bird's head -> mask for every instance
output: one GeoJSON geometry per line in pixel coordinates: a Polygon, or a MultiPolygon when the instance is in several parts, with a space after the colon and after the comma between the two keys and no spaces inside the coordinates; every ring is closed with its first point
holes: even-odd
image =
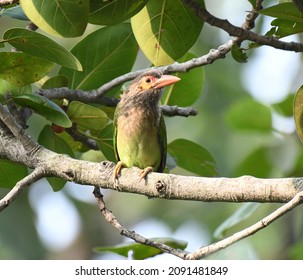
{"type": "Polygon", "coordinates": [[[157,70],[151,70],[140,75],[133,80],[130,84],[127,90],[125,91],[124,96],[131,97],[135,97],[146,98],[158,100],[160,99],[160,95],[164,87],[178,82],[180,78],[170,75],[163,75],[161,71],[157,70]]]}

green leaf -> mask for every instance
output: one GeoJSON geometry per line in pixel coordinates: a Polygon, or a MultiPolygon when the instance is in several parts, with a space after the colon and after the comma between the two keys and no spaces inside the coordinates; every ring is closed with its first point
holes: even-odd
{"type": "Polygon", "coordinates": [[[226,234],[226,232],[234,226],[245,220],[249,217],[259,208],[261,204],[257,203],[245,203],[237,209],[235,213],[234,213],[217,228],[214,233],[214,237],[218,239],[219,239],[223,238],[226,234]]]}
{"type": "Polygon", "coordinates": [[[289,256],[291,260],[297,260],[301,261],[303,258],[303,241],[299,241],[299,240],[293,245],[292,245],[289,251],[289,256]]]}
{"type": "Polygon", "coordinates": [[[18,91],[18,87],[7,82],[8,81],[2,80],[0,78],[0,103],[6,102],[5,101],[5,95],[10,94],[13,92],[14,92],[18,91]]]}
{"type": "Polygon", "coordinates": [[[107,125],[109,120],[106,114],[101,110],[95,107],[76,101],[74,101],[69,104],[67,111],[68,116],[69,116],[73,123],[77,124],[77,129],[78,129],[82,132],[91,131],[89,132],[95,133],[94,134],[99,132],[107,125]]]}
{"type": "Polygon", "coordinates": [[[256,0],[248,0],[251,4],[254,9],[256,6],[256,0]]]}
{"type": "MultiPolygon", "coordinates": [[[[277,28],[276,27],[272,27],[269,31],[266,32],[265,36],[269,37],[274,36],[277,28]]],[[[260,45],[256,43],[252,42],[254,43],[250,43],[249,45],[249,49],[256,48],[254,47],[259,47],[260,45]],[[251,46],[252,44],[252,48],[251,46]]]]}
{"type": "Polygon", "coordinates": [[[1,16],[5,16],[20,20],[29,21],[29,20],[25,14],[24,13],[22,9],[19,5],[15,6],[10,8],[4,9],[1,11],[0,9],[0,14],[1,16]]]}
{"type": "Polygon", "coordinates": [[[276,19],[271,22],[271,25],[276,27],[275,30],[274,35],[280,38],[295,34],[302,33],[303,31],[303,23],[297,23],[293,21],[286,20],[280,19],[276,19]]]}
{"type": "Polygon", "coordinates": [[[39,80],[45,76],[51,71],[55,64],[47,60],[35,57],[24,53],[14,52],[0,52],[0,79],[5,80],[10,83],[19,87],[35,82],[39,80]]]}
{"type": "Polygon", "coordinates": [[[293,115],[293,110],[294,98],[294,94],[289,94],[285,99],[278,103],[273,104],[272,106],[275,110],[277,112],[282,115],[286,117],[292,117],[293,115]]]}
{"type": "Polygon", "coordinates": [[[0,159],[0,188],[11,188],[15,186],[18,181],[19,181],[28,175],[28,171],[27,167],[21,164],[12,162],[8,160],[0,159]]]}
{"type": "MultiPolygon", "coordinates": [[[[132,243],[128,244],[122,244],[117,246],[111,247],[108,246],[100,247],[95,248],[94,251],[98,253],[103,252],[112,252],[120,255],[126,257],[128,257],[129,252],[132,251],[132,255],[133,259],[137,260],[141,260],[156,256],[163,253],[163,251],[153,247],[142,244],[136,243],[132,243]]],[[[170,238],[151,238],[151,240],[156,242],[160,242],[174,248],[184,250],[187,246],[187,242],[170,238]]]]}
{"type": "Polygon", "coordinates": [[[68,85],[68,80],[66,76],[62,75],[57,75],[55,76],[50,78],[43,84],[41,88],[44,89],[50,89],[63,87],[67,87],[68,85]]]}
{"type": "Polygon", "coordinates": [[[89,0],[83,0],[79,1],[71,0],[58,0],[54,1],[46,0],[48,1],[34,0],[20,0],[20,4],[27,17],[40,28],[44,31],[50,34],[58,36],[67,37],[76,37],[82,35],[86,27],[88,21],[89,5],[89,0]]]}
{"type": "Polygon", "coordinates": [[[303,142],[303,86],[301,86],[299,90],[297,92],[295,96],[293,107],[294,117],[296,128],[297,133],[302,142],[303,142]]]}
{"type": "Polygon", "coordinates": [[[299,23],[303,23],[303,13],[298,10],[296,6],[292,3],[290,2],[286,2],[288,3],[283,3],[273,6],[266,8],[257,12],[261,14],[277,18],[282,19],[293,21],[299,23]]]}
{"type": "Polygon", "coordinates": [[[27,106],[31,108],[37,113],[43,116],[50,121],[55,124],[64,127],[71,127],[72,123],[65,112],[56,104],[52,101],[43,96],[31,94],[20,94],[22,95],[13,96],[14,101],[18,104],[22,106],[27,106]]]}
{"type": "Polygon", "coordinates": [[[113,125],[112,123],[108,125],[97,135],[97,141],[100,149],[104,156],[107,160],[115,162],[116,160],[114,152],[113,143],[113,125]]]}
{"type": "MultiPolygon", "coordinates": [[[[50,125],[46,125],[42,130],[39,135],[38,139],[38,143],[42,145],[48,149],[61,154],[66,154],[72,157],[74,157],[74,153],[70,147],[64,140],[54,133],[50,125]]],[[[52,187],[54,191],[58,191],[62,189],[64,186],[66,182],[67,181],[61,178],[47,178],[48,181],[52,187]]]]}
{"type": "Polygon", "coordinates": [[[120,23],[130,18],[142,9],[146,4],[149,0],[122,0],[110,1],[90,0],[90,7],[89,22],[94,24],[103,25],[112,25],[120,23]]]}
{"type": "Polygon", "coordinates": [[[171,142],[168,146],[168,152],[176,161],[177,165],[189,171],[202,176],[213,176],[217,174],[216,169],[216,163],[212,156],[206,149],[199,145],[191,141],[184,139],[178,139],[171,142]]]}
{"type": "Polygon", "coordinates": [[[63,66],[68,67],[80,71],[82,70],[82,66],[75,56],[74,56],[68,51],[63,47],[54,41],[47,37],[43,35],[33,31],[21,28],[13,28],[6,31],[3,36],[4,39],[19,50],[36,57],[39,57],[44,59],[49,60],[63,66]]]}
{"type": "Polygon", "coordinates": [[[251,130],[268,131],[272,131],[272,119],[270,109],[266,106],[254,100],[250,99],[243,99],[236,102],[230,106],[227,112],[226,117],[227,123],[233,128],[239,130],[251,130]]]}
{"type": "Polygon", "coordinates": [[[0,103],[2,103],[6,102],[5,97],[7,95],[17,95],[27,93],[31,93],[32,91],[30,84],[24,87],[18,87],[14,85],[7,82],[8,81],[2,80],[0,78],[0,103]]]}
{"type": "Polygon", "coordinates": [[[233,172],[232,175],[233,177],[237,177],[245,175],[249,175],[260,178],[268,178],[270,175],[273,168],[273,164],[270,160],[268,153],[268,148],[266,147],[261,147],[254,151],[241,162],[238,166],[233,172]]]}
{"type": "MultiPolygon", "coordinates": [[[[205,77],[204,72],[204,68],[200,67],[194,69],[187,73],[179,73],[175,75],[181,78],[181,82],[177,83],[174,85],[166,89],[163,96],[163,100],[165,100],[164,104],[171,105],[176,105],[184,107],[192,105],[201,95],[205,77]]],[[[178,61],[183,62],[187,61],[196,57],[196,56],[188,52],[183,58],[178,61]]]]}
{"type": "MultiPolygon", "coordinates": [[[[181,58],[193,45],[196,41],[203,27],[203,22],[195,13],[192,9],[183,4],[181,0],[168,0],[164,1],[149,1],[145,7],[137,14],[131,18],[132,27],[137,41],[141,49],[147,58],[156,66],[169,64],[181,58]]],[[[199,6],[204,7],[204,0],[198,0],[199,6]]]]}
{"type": "Polygon", "coordinates": [[[74,47],[71,51],[80,61],[83,68],[82,72],[72,70],[63,66],[59,72],[69,78],[71,88],[80,88],[84,90],[94,89],[111,80],[116,77],[126,73],[131,70],[136,58],[137,52],[137,45],[131,30],[130,25],[131,24],[125,23],[117,25],[106,27],[100,29],[88,35],[74,47]]]}
{"type": "Polygon", "coordinates": [[[240,63],[246,63],[247,61],[247,57],[246,53],[244,49],[239,47],[237,44],[233,44],[232,49],[231,47],[231,52],[232,56],[235,60],[236,61],[240,63]]]}

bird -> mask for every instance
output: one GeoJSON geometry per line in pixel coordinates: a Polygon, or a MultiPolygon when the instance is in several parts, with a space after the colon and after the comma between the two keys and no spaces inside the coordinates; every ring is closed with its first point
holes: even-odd
{"type": "Polygon", "coordinates": [[[113,145],[117,164],[114,170],[114,179],[117,184],[119,174],[122,168],[135,166],[141,169],[140,180],[146,177],[147,174],[153,171],[158,172],[163,172],[166,164],[167,142],[166,128],[163,115],[159,105],[161,96],[164,87],[178,82],[181,78],[171,75],[164,75],[160,70],[154,69],[143,73],[135,78],[129,85],[123,93],[119,102],[115,110],[113,123],[114,127],[113,145]]]}

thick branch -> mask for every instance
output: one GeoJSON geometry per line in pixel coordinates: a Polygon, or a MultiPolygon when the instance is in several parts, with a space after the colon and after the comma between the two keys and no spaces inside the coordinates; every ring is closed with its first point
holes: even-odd
{"type": "MultiPolygon", "coordinates": [[[[119,186],[118,190],[122,190],[126,192],[141,194],[150,197],[156,197],[168,199],[175,199],[205,201],[228,201],[241,202],[246,201],[269,202],[287,202],[295,196],[298,192],[302,190],[303,178],[267,179],[259,179],[248,176],[244,176],[239,178],[210,178],[186,176],[181,176],[170,174],[153,173],[148,175],[146,180],[140,180],[140,169],[134,167],[129,169],[122,169],[122,175],[119,179],[119,186]]],[[[72,159],[68,156],[55,153],[36,144],[14,120],[8,111],[0,104],[0,118],[10,131],[0,123],[0,156],[14,161],[22,163],[31,168],[41,168],[45,171],[45,175],[61,177],[69,181],[73,181],[77,183],[96,186],[107,189],[117,190],[116,184],[113,179],[114,164],[109,162],[95,163],[72,159]],[[29,144],[30,149],[37,147],[33,152],[27,152],[26,147],[29,144]]]]}
{"type": "Polygon", "coordinates": [[[5,106],[0,103],[0,119],[6,126],[18,141],[23,145],[24,149],[28,155],[29,154],[36,153],[40,148],[40,147],[37,143],[32,140],[30,136],[26,134],[24,129],[18,124],[12,116],[9,111],[5,106]]]}
{"type": "MultiPolygon", "coordinates": [[[[115,185],[113,178],[114,164],[109,162],[94,163],[90,162],[72,159],[65,155],[59,155],[50,151],[44,150],[43,154],[43,158],[35,159],[36,167],[42,165],[48,176],[57,176],[80,184],[97,186],[101,188],[121,191],[130,193],[134,193],[156,198],[184,200],[209,201],[246,202],[248,201],[263,202],[287,202],[300,191],[303,189],[303,178],[264,179],[260,179],[249,176],[244,176],[237,178],[210,178],[202,177],[182,176],[170,174],[152,173],[147,176],[147,180],[140,180],[140,174],[141,170],[137,168],[123,169],[121,177],[119,179],[119,190],[115,185]]],[[[22,162],[30,166],[30,162],[22,162]]]]}

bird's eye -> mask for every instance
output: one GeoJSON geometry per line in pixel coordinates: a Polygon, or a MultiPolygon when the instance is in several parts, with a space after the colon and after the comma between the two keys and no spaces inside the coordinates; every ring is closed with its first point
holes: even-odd
{"type": "Polygon", "coordinates": [[[147,83],[151,83],[151,79],[149,78],[148,78],[144,81],[147,83]]]}

